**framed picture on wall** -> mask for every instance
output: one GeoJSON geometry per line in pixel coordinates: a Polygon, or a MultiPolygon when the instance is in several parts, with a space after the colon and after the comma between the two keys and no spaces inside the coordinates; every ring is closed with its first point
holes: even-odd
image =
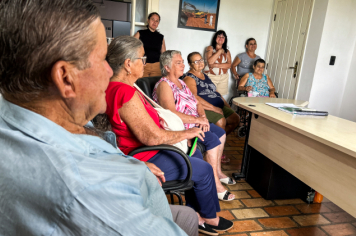
{"type": "Polygon", "coordinates": [[[198,30],[213,31],[217,32],[217,28],[219,11],[220,0],[180,0],[179,10],[178,17],[178,28],[184,28],[198,30]]]}

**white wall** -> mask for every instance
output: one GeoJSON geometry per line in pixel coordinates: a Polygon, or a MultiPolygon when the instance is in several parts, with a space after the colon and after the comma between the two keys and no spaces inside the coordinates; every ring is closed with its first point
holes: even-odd
{"type": "MultiPolygon", "coordinates": [[[[355,54],[354,50],[356,37],[356,29],[355,25],[356,19],[356,0],[330,0],[327,8],[325,22],[319,50],[319,53],[315,69],[314,77],[309,100],[311,107],[321,110],[327,110],[333,115],[346,117],[345,110],[349,105],[345,104],[347,98],[354,97],[355,93],[350,93],[350,88],[346,88],[347,85],[355,85],[351,72],[355,73],[354,69],[350,70],[351,62],[355,63],[355,54]],[[336,56],[336,62],[334,66],[329,65],[330,56],[336,56]]],[[[355,98],[352,100],[355,105],[355,98]]]]}
{"type": "Polygon", "coordinates": [[[314,76],[318,57],[319,53],[321,39],[322,37],[327,8],[329,0],[314,0],[313,8],[312,10],[309,28],[308,30],[304,52],[300,72],[295,99],[300,100],[309,101],[314,76]]]}
{"type": "MultiPolygon", "coordinates": [[[[222,29],[227,33],[228,39],[228,45],[233,60],[236,55],[244,51],[244,44],[246,39],[250,37],[255,37],[258,45],[256,53],[263,58],[265,57],[268,36],[273,4],[273,0],[220,0],[220,6],[218,24],[218,30],[222,29]]],[[[159,4],[159,13],[161,16],[161,22],[159,26],[160,32],[164,35],[166,43],[167,49],[181,50],[185,62],[187,56],[190,52],[197,51],[203,54],[205,47],[210,45],[214,32],[177,28],[178,20],[179,0],[161,0],[159,4]]],[[[229,95],[224,98],[231,97],[235,89],[234,80],[230,75],[229,89],[230,87],[229,95]]],[[[189,68],[186,62],[186,72],[189,68]]]]}
{"type": "MultiPolygon", "coordinates": [[[[352,58],[346,84],[345,87],[341,104],[339,114],[340,117],[346,119],[356,122],[356,91],[355,93],[356,87],[356,40],[355,40],[352,58]]],[[[354,27],[356,28],[356,24],[354,27]]]]}

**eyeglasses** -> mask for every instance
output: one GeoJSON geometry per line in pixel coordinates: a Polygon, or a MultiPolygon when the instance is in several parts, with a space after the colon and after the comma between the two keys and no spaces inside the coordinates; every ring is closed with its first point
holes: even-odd
{"type": "Polygon", "coordinates": [[[225,39],[225,36],[221,35],[218,35],[217,38],[220,38],[225,39]]]}
{"type": "Polygon", "coordinates": [[[144,57],[134,58],[137,59],[141,59],[144,66],[145,64],[146,66],[146,62],[147,56],[142,56],[144,57]]]}
{"type": "Polygon", "coordinates": [[[193,63],[195,64],[204,63],[204,59],[202,57],[202,59],[194,61],[193,63]]]}

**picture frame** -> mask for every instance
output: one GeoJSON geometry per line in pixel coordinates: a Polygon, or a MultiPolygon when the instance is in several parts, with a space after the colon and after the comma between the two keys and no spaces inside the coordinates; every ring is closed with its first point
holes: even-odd
{"type": "Polygon", "coordinates": [[[218,18],[219,14],[220,0],[179,0],[178,24],[178,28],[181,28],[197,30],[211,31],[216,32],[217,30],[218,18]]]}

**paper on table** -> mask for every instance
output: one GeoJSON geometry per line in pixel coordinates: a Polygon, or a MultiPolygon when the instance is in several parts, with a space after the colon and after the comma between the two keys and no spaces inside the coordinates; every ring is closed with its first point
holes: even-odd
{"type": "Polygon", "coordinates": [[[299,107],[291,103],[265,103],[268,105],[276,108],[285,107],[297,108],[299,107]]]}

